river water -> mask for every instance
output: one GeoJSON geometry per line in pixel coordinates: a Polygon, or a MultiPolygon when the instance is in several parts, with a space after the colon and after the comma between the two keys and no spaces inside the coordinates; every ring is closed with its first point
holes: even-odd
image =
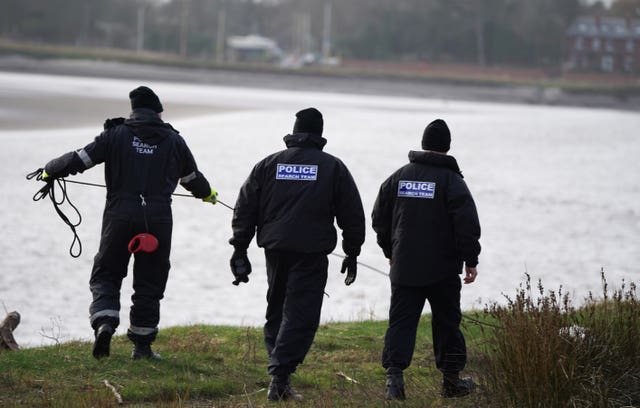
{"type": "MultiPolygon", "coordinates": [[[[226,204],[233,205],[239,188],[255,163],[267,154],[284,148],[282,137],[292,129],[295,111],[313,105],[325,114],[326,151],[340,157],[350,169],[360,189],[367,217],[367,240],[358,261],[386,272],[387,266],[370,227],[370,213],[380,184],[390,173],[406,163],[409,149],[419,149],[422,130],[432,119],[443,118],[449,123],[453,137],[451,154],[456,157],[476,201],[482,225],[482,251],[477,282],[463,287],[463,309],[480,308],[491,302],[504,302],[504,295],[513,295],[528,272],[535,283],[539,278],[546,289],[557,290],[561,285],[578,304],[591,292],[601,294],[601,269],[612,287],[639,279],[640,239],[640,114],[615,110],[465,102],[443,100],[258,89],[159,82],[145,82],[159,94],[165,107],[165,119],[182,132],[201,167],[226,204]]],[[[23,74],[0,73],[0,228],[0,301],[5,312],[16,310],[23,316],[14,336],[23,347],[90,338],[88,281],[93,257],[97,249],[105,189],[68,184],[69,196],[84,217],[78,231],[83,247],[82,255],[76,259],[67,254],[73,236],[47,201],[31,201],[40,183],[26,180],[25,175],[60,154],[83,146],[99,133],[103,119],[128,113],[127,92],[142,83],[133,81],[23,74]]],[[[254,270],[249,284],[234,287],[228,265],[231,211],[220,205],[212,206],[191,198],[174,198],[174,230],[171,273],[161,312],[161,327],[199,323],[250,326],[262,325],[265,311],[266,279],[262,252],[252,243],[249,254],[254,270]]],[[[322,316],[323,322],[386,318],[390,291],[387,277],[361,266],[356,284],[345,288],[338,257],[330,255],[330,273],[322,316]]],[[[123,284],[120,334],[127,330],[131,280],[129,276],[123,284]]],[[[103,183],[101,165],[73,179],[81,181],[103,183]]]]}

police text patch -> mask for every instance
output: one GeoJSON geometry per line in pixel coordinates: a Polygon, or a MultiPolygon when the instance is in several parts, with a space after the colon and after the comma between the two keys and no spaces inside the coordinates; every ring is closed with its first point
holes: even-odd
{"type": "Polygon", "coordinates": [[[398,197],[419,198],[433,199],[435,195],[435,190],[436,186],[435,182],[413,181],[409,181],[401,180],[398,184],[398,197]]]}
{"type": "Polygon", "coordinates": [[[283,164],[277,163],[276,179],[281,180],[294,180],[313,181],[317,180],[318,169],[318,165],[287,164],[283,164]]]}

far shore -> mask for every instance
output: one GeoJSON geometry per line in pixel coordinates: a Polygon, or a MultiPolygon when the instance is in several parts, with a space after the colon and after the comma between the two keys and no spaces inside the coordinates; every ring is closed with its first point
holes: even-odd
{"type": "MultiPolygon", "coordinates": [[[[57,75],[127,79],[145,81],[160,81],[270,89],[426,98],[433,99],[527,104],[603,108],[635,111],[640,110],[640,95],[625,95],[603,92],[569,92],[558,88],[524,85],[458,83],[443,81],[397,77],[345,76],[325,75],[316,73],[211,69],[138,64],[96,60],[58,59],[36,59],[29,56],[0,56],[0,71],[57,75]]],[[[0,105],[10,106],[14,109],[32,110],[44,113],[39,119],[41,128],[52,126],[59,121],[57,115],[64,117],[69,112],[119,112],[121,116],[127,105],[109,101],[91,107],[77,98],[60,99],[53,107],[48,102],[12,96],[3,96],[0,91],[0,105]]],[[[3,129],[20,129],[33,128],[35,124],[22,121],[18,118],[4,117],[3,129]]],[[[202,107],[186,105],[172,110],[172,117],[198,114],[202,107]]]]}

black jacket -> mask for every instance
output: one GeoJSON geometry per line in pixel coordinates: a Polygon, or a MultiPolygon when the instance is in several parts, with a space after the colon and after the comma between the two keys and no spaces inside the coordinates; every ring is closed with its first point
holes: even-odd
{"type": "Polygon", "coordinates": [[[336,246],[337,240],[334,218],[342,231],[344,253],[357,256],[364,241],[365,227],[363,207],[357,187],[348,169],[338,158],[322,151],[327,140],[318,135],[307,133],[294,133],[283,138],[288,149],[272,154],[256,164],[239,192],[232,221],[233,235],[229,242],[239,249],[247,249],[257,229],[257,246],[272,250],[284,250],[303,253],[331,253],[336,246]]]}
{"type": "Polygon", "coordinates": [[[480,226],[475,204],[453,156],[421,151],[410,151],[409,156],[410,162],[391,175],[381,186],[372,215],[372,225],[377,234],[377,241],[387,258],[392,260],[390,277],[393,283],[406,286],[422,286],[438,282],[452,275],[461,273],[464,260],[467,266],[477,266],[480,249],[480,226]]]}
{"type": "Polygon", "coordinates": [[[100,163],[105,163],[105,179],[107,190],[107,210],[128,207],[120,205],[123,201],[131,201],[136,203],[136,209],[140,204],[140,194],[144,195],[147,201],[170,204],[171,196],[179,182],[197,198],[207,197],[211,190],[208,181],[198,170],[194,158],[185,141],[169,124],[163,122],[158,115],[148,109],[136,109],[127,120],[107,120],[104,131],[91,143],[75,152],[70,152],[46,164],[45,171],[53,178],[65,177],[70,174],[80,173],[100,163]]]}

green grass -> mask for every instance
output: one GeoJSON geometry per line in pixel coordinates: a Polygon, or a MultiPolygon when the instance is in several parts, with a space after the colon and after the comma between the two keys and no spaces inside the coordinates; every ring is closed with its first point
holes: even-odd
{"type": "MultiPolygon", "coordinates": [[[[261,406],[266,403],[266,390],[269,380],[266,370],[268,362],[263,343],[261,329],[217,326],[188,326],[161,330],[153,349],[164,355],[161,361],[134,361],[130,360],[131,344],[123,335],[113,338],[110,358],[97,361],[91,357],[91,343],[75,342],[0,354],[0,407],[105,407],[117,405],[115,396],[104,383],[105,379],[118,390],[127,406],[211,406],[222,407],[261,406]]],[[[334,323],[321,326],[306,361],[292,378],[293,387],[305,395],[305,402],[281,404],[285,406],[339,407],[389,406],[384,400],[384,369],[379,365],[386,323],[381,321],[364,321],[355,323],[334,323]],[[340,373],[356,380],[358,385],[346,380],[340,373]]],[[[402,405],[407,407],[448,406],[438,395],[440,375],[435,369],[433,360],[429,316],[424,316],[420,328],[413,366],[406,372],[407,392],[411,399],[402,405]]],[[[472,398],[450,406],[475,406],[472,398]]]]}
{"type": "MultiPolygon", "coordinates": [[[[467,340],[468,364],[464,374],[471,374],[480,385],[476,392],[462,399],[443,400],[439,395],[441,375],[435,368],[431,339],[430,316],[424,315],[420,324],[412,366],[405,371],[407,401],[403,402],[384,401],[385,374],[380,361],[387,323],[383,320],[325,324],[320,327],[306,360],[292,377],[292,386],[306,397],[304,403],[286,402],[277,406],[317,407],[640,407],[640,305],[634,283],[626,284],[610,293],[603,275],[603,294],[601,298],[590,295],[580,307],[573,307],[570,297],[561,291],[545,291],[540,281],[537,296],[528,281],[505,305],[491,304],[485,310],[465,314],[462,327],[467,340]],[[581,334],[571,336],[564,327],[581,327],[581,334]]],[[[124,335],[113,338],[110,358],[97,361],[91,355],[91,342],[73,342],[0,354],[0,407],[110,407],[118,405],[115,395],[105,384],[113,385],[128,407],[251,407],[274,406],[266,401],[268,362],[260,328],[197,325],[161,330],[153,349],[163,355],[162,361],[130,360],[131,345],[124,335]]]]}

